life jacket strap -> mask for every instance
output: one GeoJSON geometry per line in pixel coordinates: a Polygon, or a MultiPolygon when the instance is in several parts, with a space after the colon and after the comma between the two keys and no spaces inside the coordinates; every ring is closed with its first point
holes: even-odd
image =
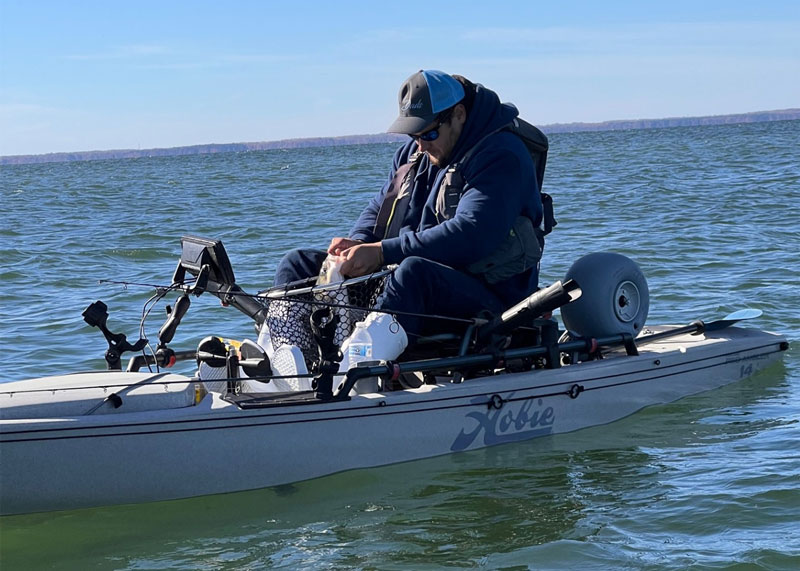
{"type": "Polygon", "coordinates": [[[379,210],[373,232],[378,238],[383,239],[397,236],[402,225],[410,202],[412,188],[423,153],[417,152],[410,156],[408,162],[400,166],[396,171],[390,183],[379,210]]]}

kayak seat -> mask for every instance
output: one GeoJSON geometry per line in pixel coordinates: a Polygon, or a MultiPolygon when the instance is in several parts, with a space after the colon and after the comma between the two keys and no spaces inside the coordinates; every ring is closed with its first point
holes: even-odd
{"type": "Polygon", "coordinates": [[[462,344],[463,334],[453,333],[439,333],[430,335],[418,337],[415,342],[408,347],[401,356],[400,360],[407,361],[458,355],[462,344]]]}

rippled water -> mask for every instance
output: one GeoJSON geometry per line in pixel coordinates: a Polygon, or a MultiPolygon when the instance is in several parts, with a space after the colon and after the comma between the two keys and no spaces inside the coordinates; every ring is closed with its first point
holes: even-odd
{"type": "MultiPolygon", "coordinates": [[[[765,311],[751,326],[785,333],[793,343],[782,363],[749,380],[665,406],[651,408],[619,422],[575,433],[388,467],[350,472],[286,487],[156,504],[9,517],[0,520],[0,565],[4,569],[68,569],[455,568],[640,569],[737,568],[794,569],[800,567],[800,349],[800,231],[800,121],[742,125],[553,135],[545,186],[555,199],[559,225],[549,239],[543,262],[542,283],[560,280],[573,260],[590,251],[614,250],[635,258],[647,275],[651,292],[650,323],[685,323],[697,318],[714,319],[747,306],[765,311]]],[[[4,219],[0,229],[3,257],[0,274],[0,381],[104,366],[102,335],[84,324],[79,314],[92,300],[103,299],[110,307],[109,327],[136,339],[141,307],[152,290],[97,282],[104,279],[168,284],[179,254],[180,235],[190,233],[223,239],[242,287],[254,291],[269,285],[279,254],[296,245],[325,246],[330,236],[342,234],[386,176],[393,146],[365,146],[1,167],[0,178],[4,219]]],[[[175,349],[190,349],[204,335],[253,336],[246,318],[205,296],[195,299],[176,336],[175,349]]],[[[147,332],[153,338],[164,316],[149,319],[147,332]]]]}

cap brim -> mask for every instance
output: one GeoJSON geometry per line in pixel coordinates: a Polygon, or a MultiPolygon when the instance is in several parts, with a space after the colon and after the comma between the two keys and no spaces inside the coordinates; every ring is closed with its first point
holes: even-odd
{"type": "Polygon", "coordinates": [[[435,116],[428,118],[416,117],[400,116],[393,122],[387,130],[388,133],[396,133],[407,134],[409,135],[422,132],[434,122],[435,116]]]}

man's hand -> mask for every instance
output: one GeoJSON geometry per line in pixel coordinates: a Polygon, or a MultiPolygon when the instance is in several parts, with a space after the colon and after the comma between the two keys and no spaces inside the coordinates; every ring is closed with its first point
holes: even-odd
{"type": "Polygon", "coordinates": [[[341,255],[345,258],[345,262],[341,266],[340,270],[343,275],[350,278],[365,275],[371,273],[380,269],[383,264],[383,255],[380,241],[379,243],[359,244],[343,251],[341,255]]]}
{"type": "Polygon", "coordinates": [[[362,243],[361,241],[354,240],[342,237],[334,237],[331,241],[326,253],[336,256],[340,256],[346,250],[362,243]]]}

